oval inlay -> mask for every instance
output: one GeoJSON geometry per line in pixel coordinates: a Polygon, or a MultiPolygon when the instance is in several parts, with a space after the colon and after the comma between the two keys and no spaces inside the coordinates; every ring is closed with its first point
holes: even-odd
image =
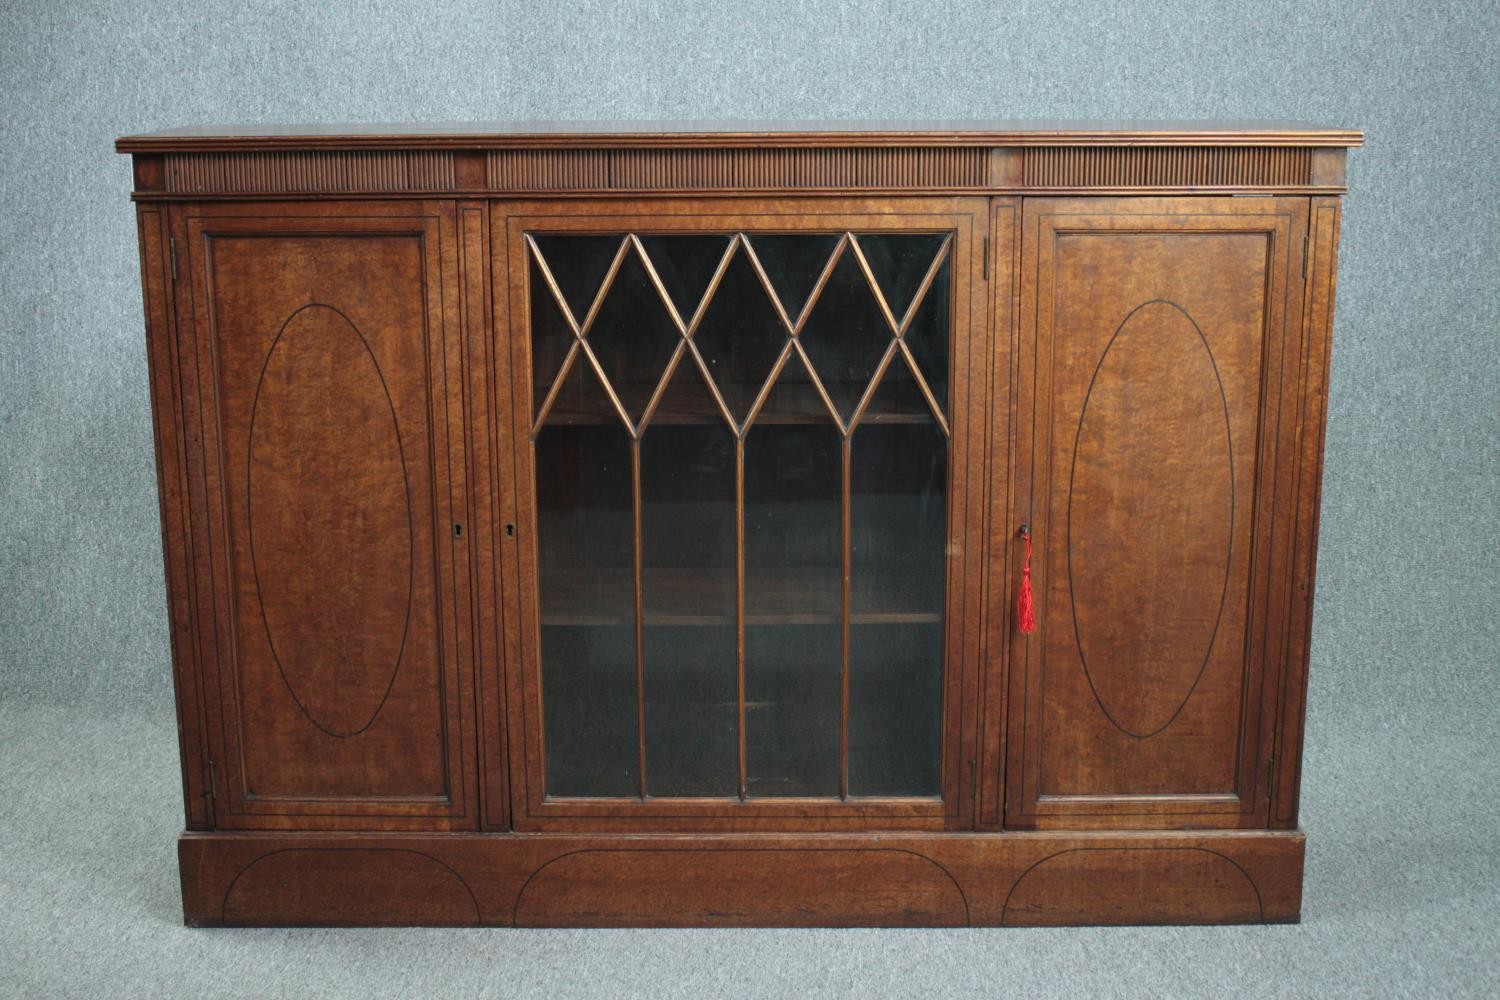
{"type": "Polygon", "coordinates": [[[481,924],[479,905],[468,883],[449,865],[428,854],[397,848],[286,848],[258,857],[237,874],[224,895],[221,920],[227,926],[474,926],[481,924]]]}
{"type": "Polygon", "coordinates": [[[314,726],[335,737],[355,736],[372,724],[395,680],[404,647],[412,598],[413,534],[408,482],[394,406],[376,360],[363,336],[341,311],[316,303],[300,309],[287,320],[270,349],[258,384],[250,424],[247,485],[248,529],[255,581],[270,650],[295,701],[314,726]]]}
{"type": "Polygon", "coordinates": [[[1134,737],[1148,737],[1166,729],[1182,710],[1208,665],[1226,595],[1234,532],[1234,474],[1227,398],[1208,342],[1194,319],[1176,303],[1152,299],[1125,317],[1099,360],[1081,410],[1072,461],[1067,514],[1067,560],[1075,639],[1082,665],[1100,708],[1115,726],[1134,737]]]}
{"type": "Polygon", "coordinates": [[[540,867],[523,886],[515,905],[515,926],[595,925],[600,926],[967,926],[969,921],[968,903],[958,883],[946,868],[922,854],[899,848],[858,848],[805,850],[726,848],[706,849],[584,849],[556,858],[540,867]]]}
{"type": "Polygon", "coordinates": [[[1240,865],[1219,852],[1203,848],[1076,848],[1050,855],[1026,869],[1013,885],[1002,908],[1001,924],[1008,926],[1055,926],[1139,924],[1180,924],[1264,921],[1265,915],[1258,887],[1240,865]]]}

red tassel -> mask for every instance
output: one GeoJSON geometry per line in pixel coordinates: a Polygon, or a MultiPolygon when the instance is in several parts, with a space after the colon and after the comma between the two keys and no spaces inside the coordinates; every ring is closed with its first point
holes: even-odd
{"type": "Polygon", "coordinates": [[[1031,569],[1032,541],[1029,529],[1023,529],[1022,533],[1025,540],[1026,548],[1021,584],[1017,604],[1017,628],[1020,633],[1027,635],[1034,633],[1036,626],[1034,611],[1034,603],[1031,582],[1031,569]]]}

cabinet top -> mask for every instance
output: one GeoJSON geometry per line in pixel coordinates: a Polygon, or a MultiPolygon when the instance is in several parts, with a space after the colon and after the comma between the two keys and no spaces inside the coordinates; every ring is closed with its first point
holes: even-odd
{"type": "Polygon", "coordinates": [[[892,146],[1284,146],[1349,147],[1362,145],[1363,135],[1357,130],[1272,120],[1135,121],[1040,120],[973,120],[965,121],[761,121],[465,122],[373,124],[281,124],[185,127],[118,138],[115,149],[123,153],[370,149],[482,149],[516,147],[718,147],[892,146]]]}

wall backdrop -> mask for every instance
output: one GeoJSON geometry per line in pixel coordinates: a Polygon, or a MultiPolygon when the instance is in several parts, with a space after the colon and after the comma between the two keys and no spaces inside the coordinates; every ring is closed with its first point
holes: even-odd
{"type": "Polygon", "coordinates": [[[0,10],[3,140],[0,144],[0,699],[165,715],[171,711],[167,636],[129,162],[111,151],[116,135],[192,123],[578,118],[1278,117],[1365,129],[1369,142],[1351,153],[1339,281],[1309,710],[1306,826],[1331,809],[1363,839],[1346,849],[1399,865],[1403,849],[1392,816],[1452,838],[1461,860],[1431,876],[1454,890],[1495,865],[1495,846],[1475,848],[1475,830],[1496,829],[1497,797],[1478,784],[1497,767],[1500,535],[1500,278],[1496,245],[1499,130],[1494,48],[1500,16],[1495,0],[1448,4],[1318,3],[857,3],[705,2],[459,3],[431,9],[403,0],[343,4],[137,1],[11,3],[0,10]]]}
{"type": "Polygon", "coordinates": [[[1351,153],[1337,308],[1314,646],[1312,712],[1347,711],[1350,699],[1387,706],[1386,724],[1441,689],[1477,692],[1500,655],[1495,613],[1500,470],[1500,365],[1496,158],[1500,149],[1493,45],[1500,23],[1494,2],[1402,6],[1364,3],[1187,4],[868,4],[700,3],[460,4],[441,14],[404,3],[145,3],[6,4],[0,20],[5,136],[0,148],[0,665],[5,698],[96,701],[166,710],[170,704],[163,588],[129,162],[111,151],[116,135],[192,123],[574,118],[1279,117],[1365,129],[1369,144],[1351,153]]]}

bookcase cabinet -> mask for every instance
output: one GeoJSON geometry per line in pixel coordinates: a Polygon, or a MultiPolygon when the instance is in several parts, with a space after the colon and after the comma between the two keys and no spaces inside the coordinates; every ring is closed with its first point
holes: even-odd
{"type": "Polygon", "coordinates": [[[954,125],[301,127],[174,130],[118,140],[133,158],[186,817],[179,849],[186,920],[203,925],[939,925],[1293,921],[1300,913],[1303,847],[1297,800],[1340,197],[1352,131],[1279,123],[994,123],[954,125]]]}

